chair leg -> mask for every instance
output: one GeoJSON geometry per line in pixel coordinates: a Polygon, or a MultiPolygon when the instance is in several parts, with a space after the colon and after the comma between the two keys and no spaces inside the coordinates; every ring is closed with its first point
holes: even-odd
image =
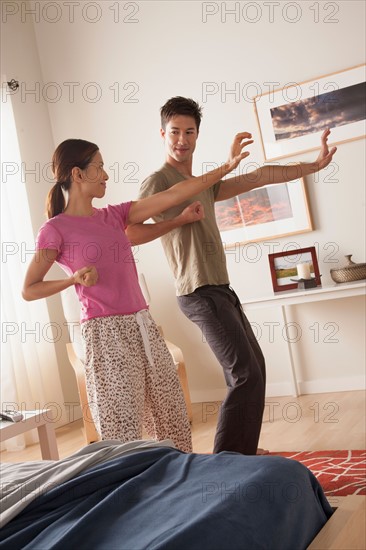
{"type": "Polygon", "coordinates": [[[179,347],[167,340],[164,340],[169,350],[177,367],[177,372],[180,382],[185,400],[189,421],[192,423],[193,417],[190,394],[187,377],[184,359],[182,351],[179,347]]]}
{"type": "Polygon", "coordinates": [[[89,444],[98,441],[100,437],[94,424],[89,406],[86,388],[86,384],[84,366],[81,360],[76,355],[73,347],[71,343],[66,344],[68,357],[75,373],[82,412],[84,425],[86,442],[89,444]]]}
{"type": "Polygon", "coordinates": [[[98,441],[100,437],[96,429],[91,413],[88,401],[86,390],[85,375],[81,376],[77,376],[77,381],[79,393],[80,400],[82,409],[83,418],[85,433],[86,440],[88,444],[98,441]]]}

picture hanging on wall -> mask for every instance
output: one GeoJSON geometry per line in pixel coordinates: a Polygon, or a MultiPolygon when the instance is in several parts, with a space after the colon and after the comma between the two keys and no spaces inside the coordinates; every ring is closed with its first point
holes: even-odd
{"type": "Polygon", "coordinates": [[[215,213],[223,244],[225,248],[230,248],[238,243],[243,244],[249,242],[261,241],[311,231],[313,229],[306,192],[304,179],[302,178],[293,181],[281,184],[270,185],[252,190],[227,200],[215,203],[215,213]]]}
{"type": "Polygon", "coordinates": [[[320,148],[320,136],[326,128],[331,128],[331,134],[329,142],[333,145],[365,137],[365,97],[366,93],[365,70],[365,65],[359,65],[352,68],[300,83],[292,82],[282,88],[259,95],[254,98],[254,106],[258,123],[265,161],[277,159],[320,148]]]}

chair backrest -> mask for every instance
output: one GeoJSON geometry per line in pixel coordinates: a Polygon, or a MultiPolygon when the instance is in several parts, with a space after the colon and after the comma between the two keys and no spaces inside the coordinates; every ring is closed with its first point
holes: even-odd
{"type": "Polygon", "coordinates": [[[74,287],[72,286],[61,292],[61,300],[65,317],[67,324],[69,333],[70,341],[72,344],[76,355],[83,363],[85,359],[85,354],[82,336],[81,334],[80,317],[80,303],[74,287]]]}

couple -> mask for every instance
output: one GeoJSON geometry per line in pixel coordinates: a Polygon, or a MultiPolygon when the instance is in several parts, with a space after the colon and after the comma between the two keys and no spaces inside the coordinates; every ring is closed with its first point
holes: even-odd
{"type": "Polygon", "coordinates": [[[215,219],[214,203],[264,185],[290,181],[322,169],[330,163],[337,148],[328,149],[329,129],[323,133],[320,154],[315,162],[285,166],[265,166],[250,173],[221,180],[249,154],[244,148],[253,142],[247,132],[237,134],[231,147],[229,159],[223,166],[200,177],[192,177],[192,162],[201,120],[201,107],[191,99],[174,97],[161,108],[161,134],[165,144],[166,157],[164,166],[145,180],[138,200],[98,209],[92,206],[93,199],[104,197],[108,177],[97,145],[81,140],[67,140],[59,145],[53,156],[53,171],[56,183],[49,193],[47,207],[48,219],[38,232],[36,252],[25,277],[23,297],[27,300],[44,298],[74,285],[82,307],[81,322],[86,354],[86,381],[89,401],[94,405],[96,426],[102,439],[136,440],[141,438],[143,424],[150,436],[160,440],[170,438],[179,449],[189,453],[192,449],[190,430],[184,400],[170,355],[150,314],[139,287],[135,264],[125,260],[130,256],[130,244],[141,244],[160,237],[176,281],[179,306],[185,315],[200,327],[223,369],[228,391],[220,410],[213,452],[232,451],[248,454],[256,454],[263,414],[265,387],[265,366],[262,353],[235,293],[230,286],[220,236],[215,219]],[[51,281],[43,280],[54,262],[58,263],[69,276],[65,279],[51,281]],[[92,240],[102,252],[91,265],[84,256],[83,251],[92,240]],[[203,243],[211,243],[214,254],[203,256],[203,243]],[[156,224],[143,224],[152,216],[156,224]],[[121,253],[116,256],[116,245],[121,253]]]}

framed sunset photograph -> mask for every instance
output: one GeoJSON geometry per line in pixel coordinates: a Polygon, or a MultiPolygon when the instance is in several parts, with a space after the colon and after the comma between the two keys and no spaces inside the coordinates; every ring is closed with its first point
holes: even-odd
{"type": "Polygon", "coordinates": [[[312,231],[313,227],[308,204],[304,179],[301,178],[293,181],[281,184],[270,185],[249,191],[233,198],[215,203],[215,213],[223,244],[226,249],[232,247],[239,243],[256,242],[284,236],[312,231]]]}
{"type": "Polygon", "coordinates": [[[365,65],[359,65],[349,69],[300,83],[292,82],[282,88],[254,97],[253,102],[259,128],[264,157],[266,161],[286,157],[303,152],[320,148],[320,137],[325,129],[330,128],[331,132],[330,143],[334,145],[365,137],[366,110],[365,101],[366,90],[365,73],[365,65]]]}

